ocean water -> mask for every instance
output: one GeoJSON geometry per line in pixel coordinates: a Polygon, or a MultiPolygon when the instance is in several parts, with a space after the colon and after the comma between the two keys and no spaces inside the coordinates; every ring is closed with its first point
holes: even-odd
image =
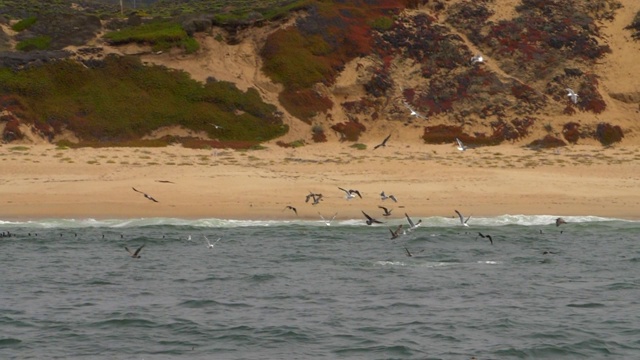
{"type": "Polygon", "coordinates": [[[399,218],[379,226],[365,226],[363,219],[335,222],[329,226],[320,221],[279,222],[237,221],[211,219],[47,220],[28,222],[0,221],[0,231],[10,231],[13,236],[0,238],[0,359],[472,359],[640,359],[640,222],[592,217],[564,217],[569,223],[556,228],[553,216],[503,216],[492,218],[472,218],[468,228],[449,218],[424,218],[422,228],[391,241],[389,228],[405,222],[399,218]],[[132,259],[123,247],[134,249],[144,244],[140,259],[132,259]],[[213,249],[205,247],[205,236],[212,241],[221,238],[213,249]],[[477,236],[478,232],[492,235],[494,244],[477,236]],[[408,258],[405,248],[414,254],[408,258]]]}

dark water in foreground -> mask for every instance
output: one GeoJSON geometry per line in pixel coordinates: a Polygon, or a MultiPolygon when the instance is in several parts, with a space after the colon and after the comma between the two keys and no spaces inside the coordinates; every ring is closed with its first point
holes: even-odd
{"type": "Polygon", "coordinates": [[[113,221],[50,221],[22,223],[0,222],[0,230],[9,230],[17,236],[0,239],[0,359],[471,359],[640,359],[640,223],[594,218],[568,218],[570,223],[557,229],[548,216],[481,219],[467,229],[448,219],[425,219],[426,224],[415,232],[392,241],[387,226],[365,226],[361,220],[336,223],[329,227],[319,222],[241,222],[214,220],[187,221],[168,219],[113,221]],[[123,247],[135,248],[145,243],[141,259],[131,259],[123,247]],[[223,239],[212,249],[206,248],[204,238],[223,239]],[[476,237],[477,232],[493,235],[494,245],[476,237]],[[404,246],[415,254],[407,258],[404,246]]]}

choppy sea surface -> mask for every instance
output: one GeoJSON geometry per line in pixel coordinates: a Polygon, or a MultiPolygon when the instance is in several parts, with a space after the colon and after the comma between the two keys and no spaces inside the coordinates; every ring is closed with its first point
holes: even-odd
{"type": "Polygon", "coordinates": [[[470,219],[469,228],[450,218],[424,218],[421,228],[392,240],[390,230],[407,221],[398,218],[376,226],[367,226],[362,219],[334,222],[328,227],[321,221],[237,221],[213,219],[192,220],[170,219],[0,221],[0,230],[13,236],[0,238],[0,359],[472,359],[640,359],[640,222],[594,217],[564,217],[568,224],[556,227],[553,216],[506,216],[470,219]],[[124,247],[134,250],[143,245],[140,259],[131,258],[124,247]],[[205,237],[213,242],[221,238],[212,249],[207,247],[205,237]],[[477,235],[492,235],[493,244],[477,235]]]}

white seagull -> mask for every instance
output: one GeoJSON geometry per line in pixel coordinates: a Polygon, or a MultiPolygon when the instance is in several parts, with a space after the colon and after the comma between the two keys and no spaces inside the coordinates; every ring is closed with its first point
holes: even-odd
{"type": "Polygon", "coordinates": [[[566,87],[567,95],[571,100],[574,104],[577,104],[578,98],[579,95],[576,93],[571,89],[566,87]]]}
{"type": "Polygon", "coordinates": [[[458,210],[454,210],[457,214],[459,217],[460,221],[463,226],[470,226],[467,223],[471,216],[467,217],[466,220],[465,220],[463,216],[458,210]]]}
{"type": "Polygon", "coordinates": [[[425,117],[417,112],[405,101],[403,101],[403,103],[405,106],[410,112],[410,116],[419,117],[417,118],[422,118],[424,119],[425,117]]]}
{"type": "Polygon", "coordinates": [[[204,236],[206,240],[207,244],[207,248],[212,249],[214,248],[217,243],[217,242],[221,240],[221,237],[220,237],[212,244],[206,236],[204,236]]]}
{"type": "Polygon", "coordinates": [[[474,65],[477,63],[483,63],[484,61],[484,59],[482,55],[481,54],[477,54],[471,58],[471,64],[474,65]]]}
{"type": "Polygon", "coordinates": [[[330,226],[332,221],[334,220],[337,215],[337,212],[333,215],[331,219],[327,221],[319,211],[318,213],[323,221],[325,222],[326,226],[330,226]]]}
{"type": "Polygon", "coordinates": [[[406,212],[405,215],[405,216],[409,224],[409,230],[407,231],[412,231],[416,229],[421,225],[422,221],[421,219],[416,223],[415,224],[406,212]]]}
{"type": "Polygon", "coordinates": [[[361,198],[362,198],[361,194],[358,190],[348,189],[350,190],[343,189],[345,188],[337,187],[341,190],[344,191],[346,195],[345,198],[348,200],[354,199],[356,195],[361,198]]]}
{"type": "Polygon", "coordinates": [[[462,141],[457,138],[456,139],[457,145],[457,149],[460,151],[465,151],[467,148],[467,146],[462,143],[462,141]]]}

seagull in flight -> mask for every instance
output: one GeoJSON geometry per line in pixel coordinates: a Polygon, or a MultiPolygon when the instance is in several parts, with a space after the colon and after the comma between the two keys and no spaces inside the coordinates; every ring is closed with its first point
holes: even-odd
{"type": "Polygon", "coordinates": [[[125,246],[125,248],[129,253],[132,258],[141,258],[141,256],[139,254],[140,250],[146,245],[144,244],[138,248],[134,253],[125,246]]]}
{"type": "Polygon", "coordinates": [[[454,210],[457,214],[459,217],[460,221],[463,226],[468,227],[469,225],[467,223],[471,216],[467,217],[466,220],[465,220],[463,216],[458,210],[454,210]]]}
{"type": "Polygon", "coordinates": [[[327,221],[319,211],[318,213],[323,221],[325,222],[326,226],[330,226],[332,221],[336,218],[337,214],[337,212],[333,215],[331,219],[327,221]]]}
{"type": "Polygon", "coordinates": [[[391,199],[392,200],[395,202],[397,202],[398,201],[396,197],[392,194],[392,195],[387,196],[383,190],[380,194],[381,198],[381,200],[391,199]]]}
{"type": "Polygon", "coordinates": [[[403,226],[401,223],[400,225],[398,225],[395,231],[390,228],[389,229],[389,230],[391,234],[391,240],[398,238],[401,234],[401,232],[400,232],[403,226]]]}
{"type": "Polygon", "coordinates": [[[289,209],[293,211],[296,215],[296,216],[298,215],[297,210],[295,207],[288,205],[283,209],[283,211],[287,209],[289,209]]]}
{"type": "Polygon", "coordinates": [[[391,136],[391,134],[389,134],[382,142],[374,147],[374,150],[380,147],[386,147],[386,144],[389,139],[391,136]]]}
{"type": "Polygon", "coordinates": [[[574,104],[577,104],[578,98],[579,95],[576,93],[570,88],[566,88],[567,94],[567,95],[571,100],[574,104]]]}
{"type": "Polygon", "coordinates": [[[417,223],[414,223],[407,213],[405,213],[405,216],[409,224],[409,231],[412,231],[416,229],[421,225],[422,221],[422,219],[419,219],[417,223]]]}
{"type": "Polygon", "coordinates": [[[420,114],[413,109],[406,101],[403,101],[403,103],[405,106],[410,112],[410,116],[418,117],[419,118],[424,118],[422,119],[426,118],[420,114]]]}
{"type": "Polygon", "coordinates": [[[383,222],[377,220],[371,217],[363,211],[362,210],[363,215],[368,219],[366,221],[367,225],[372,225],[374,223],[382,224],[383,222]]]}
{"type": "Polygon", "coordinates": [[[351,189],[347,190],[343,188],[339,187],[338,188],[346,193],[346,199],[349,200],[353,198],[355,198],[356,195],[361,198],[362,198],[361,193],[357,190],[355,190],[351,189]]]}
{"type": "Polygon", "coordinates": [[[477,63],[483,63],[484,61],[484,59],[482,55],[480,54],[475,54],[471,59],[471,64],[474,65],[477,63]]]}
{"type": "Polygon", "coordinates": [[[213,123],[208,123],[211,125],[217,130],[224,130],[224,127],[218,125],[213,123]]]}
{"type": "Polygon", "coordinates": [[[378,208],[383,209],[383,212],[384,210],[383,216],[390,216],[391,214],[392,209],[390,210],[385,207],[382,206],[378,206],[378,208]]]}
{"type": "Polygon", "coordinates": [[[563,218],[559,217],[558,217],[555,222],[555,223],[557,227],[563,224],[567,224],[567,223],[563,218]]]}
{"type": "Polygon", "coordinates": [[[221,239],[221,237],[220,237],[212,244],[206,236],[204,236],[206,240],[207,244],[207,248],[212,249],[214,248],[218,241],[219,242],[221,239]]]}
{"type": "Polygon", "coordinates": [[[131,188],[136,192],[143,194],[145,198],[146,198],[152,201],[157,203],[158,201],[154,198],[146,193],[143,192],[138,190],[133,187],[131,188]]]}
{"type": "Polygon", "coordinates": [[[491,244],[492,246],[493,244],[492,237],[489,235],[485,235],[479,232],[478,235],[482,238],[488,238],[491,244]]]}
{"type": "Polygon", "coordinates": [[[467,148],[467,146],[462,143],[462,141],[457,138],[456,139],[457,145],[457,149],[460,151],[465,151],[467,148]]]}

